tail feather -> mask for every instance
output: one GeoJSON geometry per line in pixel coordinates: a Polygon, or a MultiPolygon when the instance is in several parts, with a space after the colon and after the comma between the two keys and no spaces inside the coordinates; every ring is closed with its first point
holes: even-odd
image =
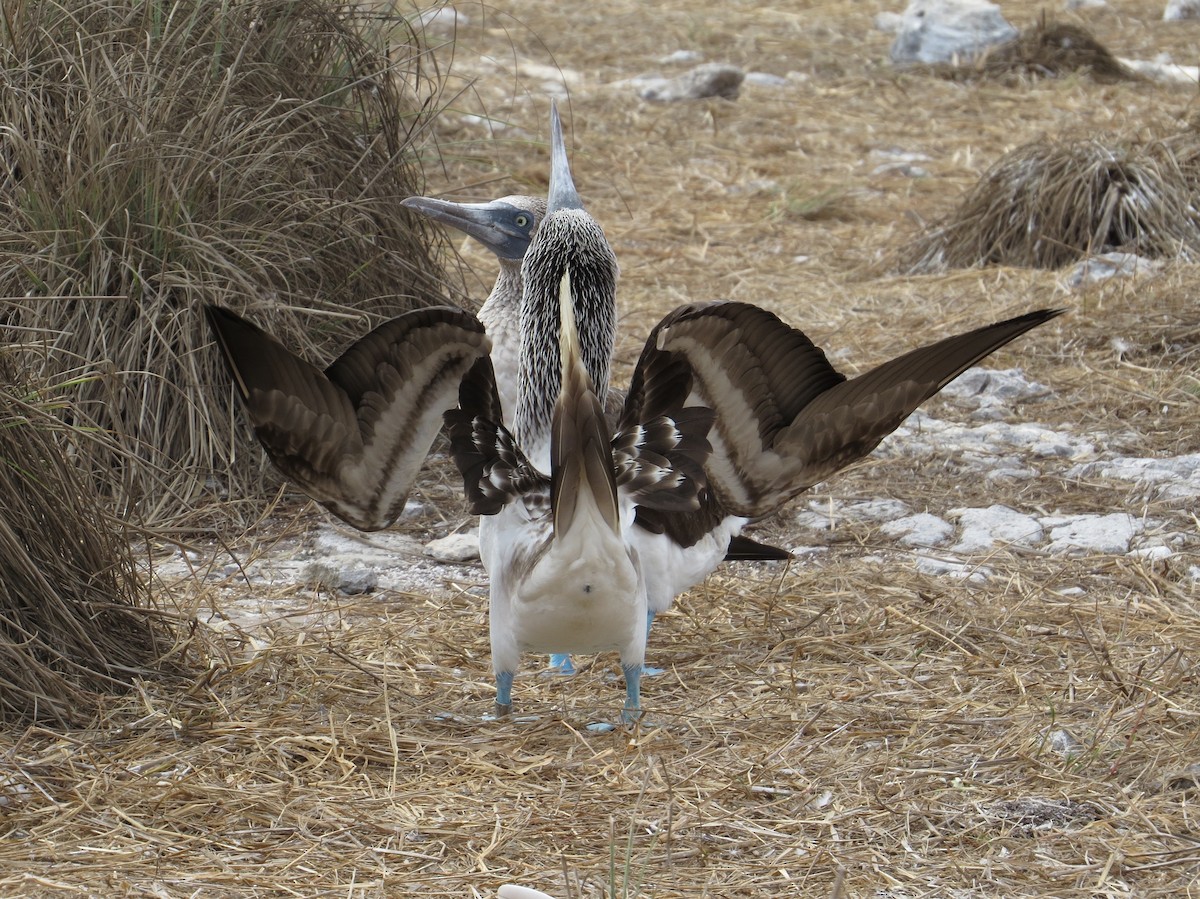
{"type": "Polygon", "coordinates": [[[551,450],[551,502],[556,530],[568,528],[574,519],[581,495],[588,494],[606,525],[616,532],[620,530],[620,514],[611,443],[603,408],[594,392],[582,359],[572,297],[569,267],[564,273],[560,287],[560,355],[562,370],[562,383],[552,419],[551,450]]]}

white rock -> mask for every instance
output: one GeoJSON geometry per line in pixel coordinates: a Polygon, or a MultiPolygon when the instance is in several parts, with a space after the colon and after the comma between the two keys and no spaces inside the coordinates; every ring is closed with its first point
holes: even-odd
{"type": "Polygon", "coordinates": [[[1003,505],[996,504],[985,508],[969,508],[953,510],[951,514],[958,517],[961,529],[959,541],[951,547],[951,551],[961,553],[986,551],[998,545],[1034,546],[1042,541],[1044,534],[1043,526],[1034,518],[1003,505]]]}
{"type": "MultiPolygon", "coordinates": [[[[1141,522],[1130,514],[1119,512],[1101,516],[1091,515],[1078,516],[1051,528],[1049,551],[1058,554],[1078,554],[1082,552],[1121,554],[1128,552],[1131,541],[1142,529],[1141,522]]],[[[1053,518],[1047,518],[1042,523],[1060,520],[1053,518]]]]}
{"type": "Polygon", "coordinates": [[[872,171],[872,176],[889,175],[912,178],[922,178],[929,177],[929,171],[921,166],[903,162],[887,163],[876,166],[872,171]]]}
{"type": "Polygon", "coordinates": [[[409,499],[406,502],[401,515],[401,519],[411,519],[423,516],[428,511],[425,504],[417,500],[409,499]]]}
{"type": "Polygon", "coordinates": [[[998,6],[985,0],[912,0],[902,15],[901,24],[890,51],[891,60],[897,64],[933,64],[971,58],[989,46],[1016,38],[1019,32],[1004,19],[998,6]]]}
{"type": "Polygon", "coordinates": [[[1013,457],[1013,450],[1036,458],[1079,459],[1094,455],[1095,447],[1088,439],[1069,431],[1060,432],[1032,422],[1013,424],[997,420],[975,425],[965,425],[936,418],[918,409],[874,453],[883,458],[900,455],[940,454],[950,448],[962,453],[977,452],[981,460],[1001,457],[1009,468],[1019,461],[1013,457]]]}
{"type": "Polygon", "coordinates": [[[1048,749],[1060,755],[1073,755],[1083,748],[1081,744],[1070,731],[1064,728],[1055,728],[1046,734],[1048,749]]]}
{"type": "Polygon", "coordinates": [[[908,151],[896,146],[881,148],[874,148],[869,152],[868,157],[896,162],[919,162],[930,161],[931,157],[925,153],[917,151],[908,151]]]}
{"type": "Polygon", "coordinates": [[[580,87],[584,80],[582,73],[574,70],[557,66],[537,63],[530,61],[523,61],[518,64],[518,73],[523,77],[548,83],[560,83],[565,86],[572,89],[580,87]]]}
{"type": "Polygon", "coordinates": [[[1174,552],[1169,547],[1160,544],[1142,547],[1130,551],[1127,555],[1132,558],[1137,558],[1150,562],[1163,561],[1174,556],[1174,552]]]}
{"type": "Polygon", "coordinates": [[[1163,20],[1172,21],[1200,18],[1200,0],[1168,0],[1163,15],[1163,20]]]}
{"type": "Polygon", "coordinates": [[[348,568],[340,571],[338,577],[336,585],[339,591],[348,595],[360,595],[373,592],[377,589],[379,579],[377,573],[369,568],[348,568]]]}
{"type": "Polygon", "coordinates": [[[922,553],[917,553],[916,558],[916,569],[921,573],[938,576],[947,576],[966,580],[973,583],[982,583],[992,576],[993,570],[986,566],[968,564],[951,559],[922,553]]]}
{"type": "Polygon", "coordinates": [[[923,512],[886,522],[881,528],[881,534],[896,539],[903,545],[932,547],[944,545],[954,534],[954,527],[948,522],[932,514],[923,512]]]}
{"type": "Polygon", "coordinates": [[[787,86],[789,82],[785,77],[763,72],[749,72],[745,74],[744,83],[767,87],[780,87],[787,86]]]}
{"type": "Polygon", "coordinates": [[[679,49],[658,59],[659,64],[669,65],[688,64],[697,63],[701,60],[702,56],[698,51],[692,50],[679,49]]]}
{"type": "Polygon", "coordinates": [[[720,63],[706,63],[698,66],[673,79],[642,89],[640,95],[643,99],[658,102],[666,102],[713,97],[721,97],[732,100],[737,99],[745,74],[742,69],[732,65],[720,63]]]}
{"type": "Polygon", "coordinates": [[[1118,58],[1118,62],[1128,69],[1142,76],[1163,84],[1195,86],[1200,79],[1200,67],[1176,64],[1168,61],[1153,60],[1153,61],[1118,58]]]}
{"type": "Polygon", "coordinates": [[[842,506],[841,513],[847,517],[858,521],[877,522],[889,521],[908,514],[909,508],[903,501],[892,499],[876,499],[849,503],[842,506]]]}
{"type": "Polygon", "coordinates": [[[1034,468],[1024,467],[1003,466],[988,471],[985,476],[988,481],[1001,483],[1032,480],[1038,476],[1038,472],[1034,468]]]}
{"type": "Polygon", "coordinates": [[[799,512],[795,516],[796,523],[801,526],[817,530],[827,530],[835,527],[839,519],[876,523],[891,521],[909,514],[910,508],[902,501],[891,499],[877,499],[845,503],[841,501],[829,499],[809,499],[808,510],[799,512]]]}
{"type": "Polygon", "coordinates": [[[1123,277],[1157,272],[1161,266],[1157,261],[1145,258],[1131,253],[1111,252],[1085,259],[1074,266],[1061,281],[1067,289],[1077,289],[1119,276],[1123,277]]]}
{"type": "Polygon", "coordinates": [[[1010,404],[1017,401],[1027,401],[1041,399],[1050,395],[1051,391],[1045,385],[1029,379],[1021,369],[992,369],[976,366],[962,373],[940,392],[940,396],[972,401],[975,405],[1010,404]]]}
{"type": "Polygon", "coordinates": [[[476,532],[450,534],[445,537],[434,540],[425,545],[425,552],[439,562],[461,562],[477,560],[480,556],[479,536],[476,532]]]}
{"type": "Polygon", "coordinates": [[[367,533],[356,531],[340,525],[324,524],[316,534],[308,554],[320,561],[336,558],[345,559],[350,556],[360,565],[373,567],[394,564],[399,560],[419,557],[422,553],[421,544],[412,538],[393,531],[382,531],[367,533]]]}
{"type": "Polygon", "coordinates": [[[1148,495],[1156,499],[1171,500],[1200,498],[1200,453],[1163,458],[1121,457],[1078,464],[1067,470],[1065,477],[1070,479],[1093,480],[1100,478],[1133,482],[1145,489],[1148,495]]]}
{"type": "Polygon", "coordinates": [[[874,16],[873,24],[876,29],[885,33],[894,34],[898,33],[902,28],[904,19],[901,14],[889,11],[881,11],[874,16]]]}

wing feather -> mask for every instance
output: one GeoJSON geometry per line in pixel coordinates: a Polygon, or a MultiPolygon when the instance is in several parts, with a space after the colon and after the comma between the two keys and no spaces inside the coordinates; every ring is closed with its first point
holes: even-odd
{"type": "Polygon", "coordinates": [[[462,376],[491,348],[482,326],[472,314],[450,307],[432,307],[409,312],[380,326],[356,342],[323,372],[295,355],[271,335],[226,308],[208,306],[207,317],[259,440],[276,466],[303,491],[349,523],[366,531],[390,525],[403,509],[408,492],[442,422],[442,412],[454,405],[462,376]]]}
{"type": "Polygon", "coordinates": [[[830,365],[824,353],[804,335],[765,310],[741,302],[686,306],[667,316],[651,334],[638,365],[627,404],[642,402],[652,395],[641,373],[670,367],[663,354],[685,361],[694,381],[693,398],[715,411],[715,423],[709,437],[713,449],[706,466],[707,479],[724,512],[754,518],[767,515],[811,486],[869,453],[922,403],[966,369],[1030,329],[1060,314],[1063,310],[1041,310],[955,336],[905,354],[849,381],[830,365]]]}

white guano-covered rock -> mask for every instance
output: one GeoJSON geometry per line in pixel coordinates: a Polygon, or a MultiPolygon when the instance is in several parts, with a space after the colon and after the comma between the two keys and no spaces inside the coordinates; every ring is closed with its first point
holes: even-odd
{"type": "Polygon", "coordinates": [[[890,51],[891,62],[899,65],[944,63],[973,58],[987,47],[1017,38],[1018,30],[1005,20],[998,6],[985,0],[913,0],[902,15],[899,29],[890,51]]]}

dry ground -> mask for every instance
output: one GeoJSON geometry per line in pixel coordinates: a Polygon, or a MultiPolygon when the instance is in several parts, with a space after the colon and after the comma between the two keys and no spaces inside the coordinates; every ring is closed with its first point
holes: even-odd
{"type": "MultiPolygon", "coordinates": [[[[492,696],[481,570],[425,595],[334,596],[299,584],[279,592],[274,620],[237,632],[189,687],[149,684],[87,732],[5,734],[0,745],[0,894],[58,896],[490,896],[506,881],[571,895],[724,896],[1200,896],[1200,580],[1196,521],[1189,506],[1159,501],[1127,481],[1067,479],[1071,459],[1039,459],[1034,480],[986,480],[946,449],[870,462],[818,490],[820,503],[889,497],[935,513],[999,502],[1028,513],[1126,510],[1180,536],[1169,560],[998,549],[984,559],[994,575],[982,582],[926,575],[870,522],[841,519],[826,533],[801,529],[790,512],[764,526],[769,537],[825,549],[785,570],[734,567],[685,597],[656,626],[649,653],[668,673],[644,685],[647,721],[635,730],[592,736],[583,725],[614,712],[623,694],[608,657],[569,680],[539,678],[531,659],[515,698],[528,720],[481,723],[492,696]]],[[[564,4],[527,0],[514,15],[464,4],[451,73],[464,92],[443,123],[447,170],[431,173],[430,191],[479,198],[544,189],[548,66],[579,73],[565,108],[578,187],[622,261],[620,383],[647,327],[680,301],[724,297],[758,302],[800,326],[850,371],[930,339],[1036,306],[1067,305],[1072,313],[1022,340],[995,360],[1053,388],[1050,399],[1011,405],[1006,414],[1090,438],[1100,453],[1152,456],[1197,452],[1197,266],[1175,263],[1155,278],[1117,279],[1079,293],[1062,290],[1057,273],[993,268],[912,278],[888,274],[891,253],[941,214],[1005,151],[1045,134],[1174,132],[1194,109],[1194,91],[1143,84],[1097,84],[1085,77],[966,84],[893,71],[885,62],[890,37],[872,29],[873,14],[901,3],[765,3],[564,4]],[[660,70],[658,58],[679,48],[784,77],[786,86],[746,85],[739,100],[650,106],[616,81],[660,70]],[[875,171],[898,151],[923,154],[927,178],[875,171]],[[473,115],[485,110],[504,126],[491,141],[473,115]]],[[[1192,62],[1200,25],[1161,23],[1161,2],[1115,0],[1079,19],[1118,55],[1192,62]]],[[[170,597],[188,610],[242,597],[231,580],[174,583],[170,597]]],[[[424,494],[442,509],[407,524],[418,537],[438,536],[463,521],[460,508],[432,481],[424,494]]],[[[246,557],[269,549],[271,535],[227,535],[246,557]]],[[[1009,21],[1030,25],[1040,4],[1003,3],[1009,21]]],[[[466,247],[484,294],[494,266],[466,247]]],[[[943,420],[967,415],[962,406],[935,400],[930,412],[943,420]]],[[[288,538],[319,519],[310,509],[282,529],[288,538]]]]}

